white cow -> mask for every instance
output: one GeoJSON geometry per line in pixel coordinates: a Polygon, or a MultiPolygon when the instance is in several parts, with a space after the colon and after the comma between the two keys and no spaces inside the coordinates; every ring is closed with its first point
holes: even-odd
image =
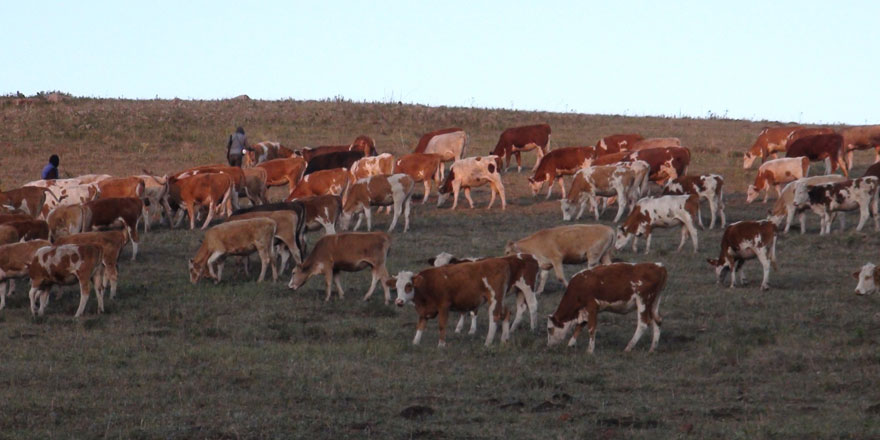
{"type": "Polygon", "coordinates": [[[489,184],[491,189],[491,199],[487,208],[491,208],[495,200],[496,192],[500,196],[502,209],[506,209],[506,200],[504,186],[496,162],[498,156],[491,155],[479,157],[472,157],[459,160],[453,163],[440,188],[437,207],[440,207],[448,198],[450,193],[454,194],[452,209],[456,208],[460,190],[464,188],[466,197],[472,209],[474,205],[470,193],[470,188],[489,184]]]}

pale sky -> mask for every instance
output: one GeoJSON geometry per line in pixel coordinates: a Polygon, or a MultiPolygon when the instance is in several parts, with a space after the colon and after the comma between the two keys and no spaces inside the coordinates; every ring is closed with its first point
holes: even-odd
{"type": "Polygon", "coordinates": [[[258,99],[320,99],[340,96],[351,100],[628,115],[707,116],[709,112],[726,117],[816,123],[880,123],[880,2],[741,1],[647,2],[598,1],[556,2],[478,1],[406,2],[289,2],[175,1],[130,2],[110,1],[57,2],[1,0],[5,17],[0,39],[0,94],[58,90],[78,96],[141,98],[221,99],[245,94],[258,99]]]}

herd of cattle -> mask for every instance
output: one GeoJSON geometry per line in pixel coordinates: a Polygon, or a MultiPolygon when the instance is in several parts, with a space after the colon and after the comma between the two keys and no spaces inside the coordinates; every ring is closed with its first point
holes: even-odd
{"type": "MultiPolygon", "coordinates": [[[[581,330],[587,325],[593,353],[598,311],[638,312],[638,326],[626,350],[633,348],[649,324],[653,328],[652,351],[660,337],[659,302],[668,274],[662,263],[615,263],[611,253],[644,236],[649,253],[653,228],[681,227],[681,249],[689,238],[696,253],[699,245],[696,224],[702,227],[701,200],[707,201],[712,229],[717,219],[724,230],[719,258],[707,260],[715,269],[718,284],[729,274],[732,288],[745,260],[757,258],[763,267],[762,289],[768,289],[770,266],[776,266],[777,229],[788,231],[797,213],[803,234],[806,211],[820,216],[820,234],[830,233],[832,222],[842,211],[860,210],[859,231],[870,217],[879,231],[878,192],[880,173],[880,126],[853,127],[842,131],[788,126],[764,129],[743,158],[747,170],[758,157],[763,161],[747,194],[748,203],[773,187],[778,197],[767,219],[726,224],[722,175],[687,175],[692,153],[675,138],[644,138],[636,133],[603,137],[595,145],[551,149],[549,124],[507,128],[489,156],[466,157],[469,136],[460,128],[438,130],[422,135],[413,153],[398,157],[378,151],[372,138],[360,135],[352,144],[291,150],[276,142],[262,142],[246,153],[244,168],[215,165],[201,166],[162,176],[147,174],[125,177],[86,175],[75,178],[35,181],[0,194],[0,310],[15,287],[15,279],[30,278],[30,312],[43,315],[53,286],[79,283],[80,303],[75,316],[82,315],[93,284],[101,313],[106,286],[115,297],[120,252],[131,241],[133,261],[137,256],[140,225],[145,235],[156,220],[178,228],[186,215],[193,230],[199,220],[208,231],[188,266],[193,284],[205,277],[220,283],[226,256],[242,256],[246,275],[249,254],[257,253],[261,263],[259,283],[271,268],[273,281],[293,262],[289,287],[296,290],[314,275],[324,275],[327,301],[335,285],[340,298],[344,295],[338,273],[370,269],[373,278],[364,300],[381,284],[386,305],[391,301],[391,289],[397,290],[396,305],[414,304],[419,317],[414,343],[418,344],[429,319],[438,318],[440,346],[444,345],[449,312],[462,313],[455,332],[461,331],[467,313],[471,318],[470,334],[476,331],[476,311],[486,303],[490,322],[485,344],[491,344],[500,323],[504,342],[528,312],[532,330],[537,326],[537,297],[544,289],[550,270],[567,289],[547,324],[549,345],[559,342],[574,328],[569,344],[573,346],[581,330]],[[433,267],[418,272],[402,271],[392,278],[385,265],[393,240],[386,232],[355,232],[365,218],[367,231],[372,228],[372,207],[385,207],[392,216],[387,232],[393,231],[402,213],[403,233],[408,231],[415,184],[423,182],[423,204],[436,186],[438,208],[452,195],[455,210],[461,189],[472,208],[471,188],[488,185],[491,191],[490,209],[498,195],[502,210],[507,206],[502,174],[515,156],[520,170],[522,152],[534,151],[538,156],[528,184],[536,196],[546,183],[548,199],[559,184],[563,221],[579,219],[586,209],[598,220],[606,208],[616,203],[615,228],[599,224],[575,224],[546,229],[507,244],[503,257],[459,258],[444,252],[429,260],[433,267]],[[876,163],[860,178],[848,179],[854,149],[876,148],[876,163]],[[284,201],[269,202],[266,188],[287,185],[289,194],[284,201]],[[506,294],[516,292],[516,314],[510,326],[510,312],[503,304],[506,294]],[[811,161],[826,161],[826,175],[808,177],[811,161]],[[566,281],[562,264],[586,264],[586,268],[566,281]],[[323,230],[323,236],[308,250],[306,232],[323,230]],[[574,175],[568,192],[561,178],[574,175]],[[225,217],[224,222],[211,227],[214,217],[225,217]],[[248,198],[249,204],[242,208],[239,198],[248,198]],[[839,168],[844,175],[830,174],[839,168]]],[[[880,267],[868,263],[858,273],[857,294],[873,293],[880,285],[880,267]]]]}

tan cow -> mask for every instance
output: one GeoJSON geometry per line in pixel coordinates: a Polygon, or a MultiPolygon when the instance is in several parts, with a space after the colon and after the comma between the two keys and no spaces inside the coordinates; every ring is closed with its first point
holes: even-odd
{"type": "Polygon", "coordinates": [[[245,177],[244,192],[238,195],[247,197],[253,206],[269,203],[266,195],[267,189],[268,174],[264,168],[254,167],[256,168],[245,168],[243,171],[245,177]]]}
{"type": "Polygon", "coordinates": [[[430,154],[437,154],[441,156],[443,162],[456,161],[460,160],[464,156],[468,143],[468,137],[465,131],[457,131],[453,132],[439,134],[431,137],[426,146],[423,153],[430,154]]]}
{"type": "Polygon", "coordinates": [[[167,175],[162,177],[150,174],[136,175],[145,183],[144,193],[144,197],[146,201],[148,213],[150,214],[144,224],[145,231],[149,231],[153,218],[161,219],[163,211],[171,227],[172,217],[173,219],[172,211],[169,203],[170,191],[168,177],[167,175]]]}
{"type": "MultiPolygon", "coordinates": [[[[170,198],[178,204],[182,204],[190,219],[190,229],[195,229],[196,209],[205,205],[208,209],[208,214],[201,229],[206,229],[210,223],[218,206],[225,206],[228,213],[231,213],[230,198],[234,188],[234,182],[229,175],[218,173],[209,173],[196,175],[178,180],[170,176],[170,198]]],[[[184,217],[182,209],[178,214],[178,219],[173,223],[176,228],[184,217]]]]}
{"type": "Polygon", "coordinates": [[[18,232],[16,228],[8,225],[0,224],[0,245],[18,242],[20,238],[18,232]]]}
{"type": "Polygon", "coordinates": [[[596,225],[569,225],[545,229],[517,241],[509,241],[506,245],[505,250],[506,256],[520,253],[532,255],[537,261],[541,270],[541,280],[537,290],[538,294],[542,293],[551,268],[553,269],[557,278],[563,285],[567,285],[563,268],[563,264],[580,264],[587,263],[588,267],[593,267],[599,264],[610,264],[615,237],[613,229],[606,225],[596,225]]]}
{"type": "Polygon", "coordinates": [[[681,147],[681,142],[679,138],[671,137],[669,138],[649,138],[638,141],[627,147],[626,151],[638,151],[657,148],[676,147],[681,147]]]}
{"type": "Polygon", "coordinates": [[[332,195],[341,196],[344,202],[346,192],[351,183],[351,174],[347,168],[335,168],[334,169],[322,170],[306,175],[289,195],[285,200],[290,201],[304,197],[320,195],[332,195]]]}
{"type": "Polygon", "coordinates": [[[0,245],[0,311],[5,307],[6,296],[14,293],[15,287],[15,280],[23,278],[27,276],[29,267],[37,250],[43,247],[52,245],[46,240],[31,240],[29,241],[0,245]]]}
{"type": "Polygon", "coordinates": [[[358,219],[352,230],[357,230],[364,216],[366,219],[367,231],[371,231],[371,206],[393,206],[393,217],[388,232],[393,231],[401,212],[404,216],[404,232],[408,231],[412,192],[414,184],[413,179],[404,173],[391,175],[377,175],[358,180],[350,188],[344,202],[341,220],[341,226],[343,230],[347,230],[354,215],[358,214],[358,219]]]}
{"type": "Polygon", "coordinates": [[[289,210],[279,210],[275,211],[257,211],[233,215],[225,221],[228,222],[254,218],[269,218],[276,222],[276,229],[275,236],[282,244],[275,247],[275,255],[281,256],[281,262],[278,271],[283,273],[287,265],[288,260],[292,255],[294,264],[300,264],[304,255],[303,245],[300,239],[303,233],[304,223],[301,224],[296,212],[289,210]],[[300,231],[296,230],[300,227],[300,231]]]}
{"type": "Polygon", "coordinates": [[[804,185],[808,187],[820,184],[841,182],[847,180],[844,176],[836,174],[826,175],[802,178],[789,183],[784,187],[769,214],[767,220],[773,222],[777,228],[781,227],[783,219],[787,221],[784,229],[784,233],[788,233],[795,214],[798,213],[800,222],[801,234],[805,233],[806,229],[805,224],[805,211],[798,212],[794,202],[795,189],[800,185],[804,185]]]}
{"type": "Polygon", "coordinates": [[[747,197],[746,202],[751,204],[759,195],[761,190],[765,190],[764,202],[766,203],[770,192],[770,187],[773,186],[779,195],[782,185],[804,177],[808,176],[810,163],[810,159],[806,157],[794,157],[792,158],[786,158],[774,159],[763,163],[759,168],[754,184],[750,185],[747,190],[747,197]]]}
{"type": "Polygon", "coordinates": [[[771,155],[774,160],[779,152],[785,152],[788,138],[793,132],[803,128],[800,126],[786,126],[784,127],[768,127],[763,129],[754,143],[744,155],[743,165],[743,169],[750,169],[756,158],[762,158],[763,161],[767,161],[771,155]]]}
{"type": "Polygon", "coordinates": [[[219,164],[207,165],[194,167],[178,173],[172,177],[177,180],[201,174],[212,173],[218,173],[225,174],[231,177],[234,184],[234,188],[230,195],[229,201],[230,203],[227,207],[226,216],[231,215],[231,210],[240,208],[238,193],[245,193],[245,178],[244,171],[240,168],[236,166],[230,166],[219,164]]]}
{"type": "Polygon", "coordinates": [[[434,154],[412,153],[400,157],[395,163],[393,173],[403,173],[408,175],[412,178],[414,182],[423,182],[424,188],[422,204],[428,201],[432,180],[439,191],[444,175],[444,168],[442,164],[442,156],[434,154]]]}
{"type": "Polygon", "coordinates": [[[470,188],[489,184],[491,191],[491,199],[486,209],[490,209],[494,202],[497,193],[501,199],[502,209],[506,209],[506,201],[505,192],[497,162],[499,158],[493,155],[488,156],[466,158],[454,162],[439,191],[437,207],[441,206],[452,192],[453,196],[452,210],[456,209],[460,189],[464,188],[466,198],[472,209],[474,205],[470,193],[470,188]]]}
{"type": "Polygon", "coordinates": [[[222,272],[225,258],[229,255],[247,256],[257,251],[261,262],[261,272],[256,282],[262,282],[266,273],[267,266],[271,266],[273,281],[277,280],[277,268],[275,264],[273,245],[277,227],[274,220],[267,218],[250,218],[216,225],[208,230],[194,258],[189,260],[189,271],[191,283],[196,284],[205,274],[206,267],[208,272],[208,277],[214,279],[215,284],[222,280],[222,272]]]}
{"type": "Polygon", "coordinates": [[[135,176],[120,178],[110,178],[102,180],[97,183],[100,195],[99,198],[110,198],[129,197],[144,198],[145,194],[145,182],[140,178],[135,176]]]}
{"type": "Polygon", "coordinates": [[[102,249],[102,256],[101,261],[104,273],[103,280],[103,286],[105,290],[109,283],[111,293],[110,298],[115,298],[117,289],[118,273],[118,260],[123,248],[129,240],[128,233],[124,230],[120,231],[114,230],[112,231],[103,231],[79,233],[59,238],[55,241],[54,245],[58,246],[71,244],[80,245],[94,245],[102,249]]]}
{"type": "Polygon", "coordinates": [[[707,259],[707,262],[716,270],[716,283],[721,284],[726,273],[730,271],[731,277],[730,287],[734,288],[737,270],[739,271],[741,284],[745,284],[745,279],[741,268],[745,261],[749,259],[757,258],[763,266],[763,280],[761,286],[761,290],[769,290],[768,284],[770,267],[772,265],[774,270],[778,270],[776,262],[776,225],[769,221],[740,221],[732,224],[725,229],[721,243],[721,252],[718,259],[707,259]]]}
{"type": "Polygon", "coordinates": [[[31,287],[29,292],[30,306],[33,315],[43,316],[49,301],[49,290],[52,286],[73,284],[78,282],[80,289],[80,301],[79,306],[74,316],[79,317],[83,314],[91,289],[90,283],[94,283],[98,304],[98,312],[102,314],[104,310],[103,301],[104,289],[103,285],[102,248],[98,246],[88,244],[84,245],[69,244],[58,246],[46,246],[37,250],[28,268],[28,275],[31,280],[31,287]],[[41,299],[38,311],[36,305],[37,298],[41,299]]]}
{"type": "Polygon", "coordinates": [[[85,203],[84,208],[91,212],[85,216],[89,220],[82,230],[87,231],[98,228],[109,228],[121,223],[132,242],[132,262],[136,259],[138,250],[139,240],[137,229],[137,224],[143,210],[143,203],[140,198],[122,198],[100,199],[85,203]]]}
{"type": "Polygon", "coordinates": [[[846,158],[847,167],[852,169],[854,151],[858,150],[875,148],[875,158],[874,163],[880,162],[880,125],[869,125],[867,126],[859,126],[843,129],[840,133],[843,137],[843,152],[846,158]]]}
{"type": "Polygon", "coordinates": [[[17,234],[21,240],[48,239],[49,234],[48,225],[46,221],[35,219],[29,217],[29,218],[21,220],[16,220],[5,222],[3,224],[15,229],[17,234]]]}
{"type": "Polygon", "coordinates": [[[636,237],[633,242],[633,252],[637,251],[637,237],[647,235],[647,241],[645,254],[649,253],[653,229],[657,227],[670,227],[681,225],[681,241],[676,251],[681,251],[689,235],[693,245],[693,252],[696,253],[698,248],[698,239],[694,223],[694,217],[698,215],[699,205],[699,196],[695,194],[689,195],[671,195],[643,198],[636,203],[635,207],[622,225],[618,227],[615,242],[616,249],[621,249],[628,243],[630,239],[636,237]]]}
{"type": "Polygon", "coordinates": [[[369,156],[362,158],[355,162],[351,169],[352,174],[355,180],[357,180],[372,176],[383,174],[389,175],[393,173],[394,164],[395,164],[394,156],[389,153],[383,153],[377,156],[369,156]]]}
{"type": "Polygon", "coordinates": [[[72,234],[82,233],[87,231],[87,225],[91,224],[91,210],[87,209],[81,204],[56,207],[50,212],[46,221],[48,226],[48,240],[53,241],[57,238],[72,234]]]}
{"type": "Polygon", "coordinates": [[[267,173],[267,178],[266,183],[267,187],[279,186],[287,184],[291,193],[294,190],[301,179],[308,163],[301,157],[290,157],[283,159],[276,159],[261,163],[255,166],[264,169],[267,173]]]}
{"type": "Polygon", "coordinates": [[[56,204],[58,202],[53,193],[46,188],[33,187],[25,186],[0,193],[0,205],[8,209],[20,210],[34,217],[38,217],[41,213],[42,209],[48,197],[51,200],[56,204]]]}
{"type": "MultiPolygon", "coordinates": [[[[561,200],[561,207],[564,221],[570,221],[577,210],[576,219],[580,219],[587,205],[593,210],[596,220],[599,220],[598,197],[616,197],[618,205],[618,211],[614,220],[615,224],[622,216],[626,207],[635,203],[638,199],[640,183],[639,176],[636,170],[630,167],[621,165],[604,165],[602,166],[590,166],[577,172],[572,182],[568,197],[561,200]]],[[[642,180],[646,176],[647,172],[642,172],[642,180]]]]}
{"type": "Polygon", "coordinates": [[[369,299],[375,289],[377,282],[381,280],[385,296],[385,304],[390,303],[390,292],[386,283],[390,278],[386,266],[386,261],[391,245],[391,236],[384,232],[348,232],[324,236],[319,239],[311,252],[302,264],[295,268],[288,287],[296,291],[311,277],[320,274],[324,274],[326,285],[326,293],[325,302],[329,301],[332,293],[332,284],[336,285],[340,299],[344,297],[344,290],[340,283],[338,274],[340,271],[353,272],[371,268],[372,279],[370,287],[364,297],[365,301],[369,299]]]}

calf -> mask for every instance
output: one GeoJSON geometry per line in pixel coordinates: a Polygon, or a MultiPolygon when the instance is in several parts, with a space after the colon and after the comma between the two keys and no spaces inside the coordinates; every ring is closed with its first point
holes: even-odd
{"type": "Polygon", "coordinates": [[[307,163],[302,157],[291,157],[284,159],[276,159],[261,163],[256,166],[265,170],[267,174],[266,185],[269,187],[287,184],[291,193],[303,176],[307,163]]]}
{"type": "Polygon", "coordinates": [[[87,231],[87,225],[91,223],[91,211],[85,208],[84,205],[79,204],[77,205],[61,206],[57,207],[50,212],[46,221],[48,228],[48,239],[53,241],[57,238],[72,234],[82,233],[87,231]]]}
{"type": "Polygon", "coordinates": [[[281,244],[275,248],[275,255],[281,255],[281,260],[279,272],[283,273],[286,267],[288,259],[292,256],[295,264],[299,264],[303,261],[305,254],[303,238],[305,223],[305,219],[299,216],[295,211],[289,210],[278,210],[276,211],[255,211],[233,215],[226,220],[227,222],[236,221],[254,218],[268,218],[276,222],[276,227],[275,237],[281,244]]]}
{"type": "Polygon", "coordinates": [[[667,270],[659,263],[615,263],[609,265],[583,270],[573,277],[555,312],[549,316],[547,324],[548,347],[561,342],[574,324],[574,332],[567,345],[574,346],[579,335],[584,326],[588,326],[590,339],[588,349],[591,355],[594,351],[598,312],[605,311],[623,314],[636,310],[638,316],[637,327],[632,338],[624,350],[629,352],[638,342],[648,325],[652,326],[653,337],[649,352],[654,352],[659,341],[662,319],[659,313],[660,296],[668,277],[667,270]]]}
{"type": "MultiPolygon", "coordinates": [[[[196,209],[206,205],[208,214],[201,229],[206,229],[210,223],[218,206],[224,206],[228,215],[231,211],[230,200],[234,187],[233,179],[229,175],[217,173],[209,173],[207,174],[200,174],[178,180],[170,177],[170,198],[174,201],[183,205],[190,219],[190,229],[194,229],[196,218],[196,209]]],[[[181,211],[176,222],[174,222],[175,228],[183,218],[181,211]]]]}
{"type": "Polygon", "coordinates": [[[404,215],[404,233],[408,230],[413,188],[413,179],[403,173],[391,175],[378,175],[359,180],[352,185],[345,199],[342,212],[342,229],[348,229],[353,215],[358,213],[358,219],[352,230],[357,230],[363,217],[366,217],[367,231],[371,231],[371,206],[393,206],[393,217],[388,232],[392,232],[402,211],[404,215]]]}
{"type": "Polygon", "coordinates": [[[762,161],[766,161],[771,156],[776,160],[778,152],[785,152],[788,137],[794,132],[804,127],[799,126],[788,126],[784,127],[767,127],[762,130],[755,142],[744,155],[743,164],[743,169],[750,169],[756,158],[762,158],[762,161]]]}
{"type": "Polygon", "coordinates": [[[827,175],[801,178],[787,184],[782,190],[772,209],[769,213],[767,220],[773,222],[777,228],[781,227],[784,218],[786,221],[784,232],[788,234],[795,213],[799,213],[801,234],[805,233],[805,211],[798,212],[794,202],[795,189],[802,184],[808,187],[819,184],[841,182],[847,180],[844,176],[835,174],[827,175]]]}
{"type": "Polygon", "coordinates": [[[473,208],[473,201],[470,195],[470,188],[489,184],[491,189],[491,197],[487,209],[491,208],[497,192],[500,196],[502,209],[506,209],[506,200],[504,188],[496,161],[497,156],[485,156],[468,158],[457,161],[451,166],[450,170],[438,192],[439,192],[437,207],[441,206],[452,192],[453,196],[453,204],[451,209],[456,209],[458,196],[462,187],[465,191],[465,196],[471,208],[473,208]]]}
{"type": "Polygon", "coordinates": [[[106,288],[109,284],[111,292],[111,298],[115,298],[117,289],[118,273],[118,259],[124,246],[128,241],[128,235],[125,230],[119,231],[103,231],[79,233],[58,238],[53,244],[57,246],[66,245],[93,245],[102,249],[101,261],[103,268],[103,288],[106,288]]]}
{"type": "Polygon", "coordinates": [[[326,235],[320,238],[312,251],[302,264],[295,268],[288,287],[295,291],[299,288],[313,275],[324,274],[326,283],[326,292],[325,303],[331,299],[332,283],[336,285],[340,299],[344,297],[344,291],[340,283],[338,274],[340,271],[355,272],[371,267],[372,278],[370,287],[364,297],[365,302],[370,298],[376,286],[377,282],[381,280],[385,296],[385,304],[390,303],[390,292],[386,282],[390,279],[386,266],[387,256],[391,246],[391,237],[385,232],[350,232],[331,235],[326,235]]]}
{"type": "Polygon", "coordinates": [[[533,176],[528,179],[533,195],[537,195],[541,190],[545,182],[549,182],[547,198],[551,197],[553,185],[558,182],[564,199],[566,194],[564,185],[563,176],[574,174],[583,168],[588,167],[597,156],[595,147],[565,147],[551,151],[541,158],[534,172],[533,176]]]}
{"type": "Polygon", "coordinates": [[[761,290],[769,290],[769,273],[771,264],[777,271],[775,247],[776,248],[777,229],[774,223],[766,221],[743,221],[734,223],[726,228],[722,237],[720,254],[718,259],[707,259],[708,263],[715,268],[716,276],[716,283],[722,284],[726,272],[730,271],[731,277],[730,288],[734,287],[737,270],[740,274],[741,284],[746,284],[741,268],[746,260],[757,258],[763,267],[763,280],[761,286],[761,290]]]}
{"type": "Polygon", "coordinates": [[[561,200],[561,207],[564,221],[570,221],[577,210],[576,219],[580,219],[588,203],[594,212],[595,218],[599,220],[599,215],[597,197],[617,197],[618,211],[614,223],[619,220],[628,204],[633,205],[639,196],[639,184],[637,172],[629,167],[617,165],[604,165],[602,166],[590,166],[579,171],[575,176],[572,182],[568,197],[561,200]]]}
{"type": "Polygon", "coordinates": [[[42,188],[30,186],[25,186],[0,193],[0,205],[8,208],[20,210],[34,217],[39,216],[48,197],[53,200],[54,204],[58,202],[53,193],[46,188],[42,188]]]}
{"type": "Polygon", "coordinates": [[[365,157],[355,162],[351,169],[352,174],[355,179],[359,179],[382,174],[392,174],[394,165],[394,156],[389,153],[384,153],[377,156],[373,156],[365,157]]]}
{"type": "Polygon", "coordinates": [[[530,254],[535,258],[541,270],[541,280],[537,290],[538,295],[543,292],[550,269],[553,269],[557,278],[562,284],[567,286],[563,268],[563,264],[582,264],[586,262],[589,268],[601,264],[610,264],[615,237],[613,229],[604,225],[567,225],[553,228],[545,229],[517,241],[510,241],[506,244],[505,251],[506,255],[523,254],[530,254]]]}
{"type": "Polygon", "coordinates": [[[424,188],[422,203],[427,202],[430,192],[432,181],[439,190],[443,177],[444,168],[442,164],[442,156],[435,154],[413,153],[400,157],[395,163],[393,173],[403,173],[408,175],[412,178],[414,182],[423,182],[424,188]]]}
{"type": "Polygon", "coordinates": [[[273,281],[277,280],[277,271],[273,249],[274,238],[277,234],[275,221],[268,218],[251,218],[221,224],[213,227],[206,232],[203,240],[194,258],[189,260],[189,270],[191,283],[196,284],[204,274],[207,267],[209,277],[215,279],[215,284],[221,282],[225,256],[230,255],[247,256],[257,251],[261,261],[261,272],[256,282],[262,282],[266,273],[267,266],[271,266],[273,281]]]}
{"type": "MultiPolygon", "coordinates": [[[[663,191],[663,195],[672,195],[695,194],[708,201],[710,212],[710,229],[714,228],[716,216],[716,211],[720,219],[721,228],[725,227],[726,219],[724,211],[723,194],[723,188],[724,180],[722,176],[715,174],[705,174],[696,176],[681,176],[669,181],[664,187],[663,191]]],[[[698,211],[697,217],[698,223],[702,226],[701,216],[698,211]]]]}
{"type": "MultiPolygon", "coordinates": [[[[516,155],[518,173],[521,171],[521,152],[525,151],[536,150],[539,159],[550,150],[550,139],[551,129],[548,124],[532,125],[508,128],[502,132],[496,145],[490,154],[496,156],[497,167],[502,169],[502,161],[504,161],[504,169],[509,168],[511,154],[516,155]]],[[[536,160],[536,167],[538,163],[536,160]]]]}
{"type": "Polygon", "coordinates": [[[94,284],[97,296],[99,314],[104,312],[103,299],[104,290],[102,278],[103,274],[102,265],[103,252],[101,247],[89,244],[81,245],[69,244],[58,246],[46,246],[37,250],[28,268],[28,275],[31,280],[31,287],[29,292],[30,306],[33,315],[43,316],[49,301],[49,288],[55,285],[68,285],[78,282],[80,289],[80,301],[79,306],[74,316],[79,317],[83,314],[91,288],[90,282],[94,284]],[[40,306],[38,311],[35,302],[39,296],[40,306]]]}
{"type": "Polygon", "coordinates": [[[351,173],[345,168],[335,168],[320,171],[305,176],[296,187],[288,196],[284,201],[290,201],[305,197],[319,195],[334,195],[343,197],[351,182],[351,173]]]}
{"type": "Polygon", "coordinates": [[[143,209],[143,202],[137,198],[113,198],[109,199],[101,199],[89,202],[84,205],[84,209],[88,209],[91,214],[87,216],[89,220],[85,225],[83,230],[88,231],[100,227],[110,227],[120,221],[123,227],[127,232],[132,242],[132,262],[136,259],[138,249],[139,241],[137,229],[137,223],[143,209]]]}
{"type": "Polygon", "coordinates": [[[760,166],[754,183],[747,188],[747,203],[753,202],[759,195],[761,190],[765,190],[764,202],[766,203],[770,192],[770,187],[773,186],[777,194],[780,194],[781,185],[808,176],[810,161],[807,157],[798,157],[796,158],[786,158],[776,159],[765,162],[760,166]]]}
{"type": "Polygon", "coordinates": [[[633,151],[626,154],[620,161],[625,162],[633,162],[639,160],[645,161],[650,167],[649,178],[654,181],[662,180],[666,178],[665,174],[660,172],[663,168],[674,169],[677,176],[686,175],[691,158],[689,149],[682,147],[677,147],[667,147],[653,148],[637,151],[633,151]]]}
{"type": "MultiPolygon", "coordinates": [[[[621,250],[631,238],[646,235],[647,239],[645,254],[649,253],[653,227],[670,227],[681,224],[681,241],[676,251],[681,251],[689,235],[693,244],[694,254],[698,250],[698,240],[693,218],[698,214],[699,206],[699,197],[695,194],[677,196],[671,195],[645,198],[637,202],[634,209],[619,228],[618,226],[615,247],[621,250]]],[[[633,242],[633,251],[637,252],[637,237],[633,242]]]]}
{"type": "Polygon", "coordinates": [[[325,154],[315,157],[308,161],[304,174],[306,176],[319,171],[336,169],[341,168],[350,169],[359,160],[365,157],[363,153],[356,151],[343,151],[325,154]]]}
{"type": "Polygon", "coordinates": [[[858,150],[875,148],[875,158],[874,163],[880,162],[880,125],[870,125],[868,126],[857,126],[844,129],[840,132],[843,138],[842,144],[848,168],[852,168],[853,162],[853,151],[858,150]]]}
{"type": "Polygon", "coordinates": [[[0,245],[0,310],[4,309],[6,296],[14,293],[15,287],[15,279],[23,278],[27,276],[29,267],[37,250],[43,247],[51,246],[51,243],[46,240],[31,240],[29,241],[0,245]]]}
{"type": "Polygon", "coordinates": [[[27,219],[10,221],[3,223],[5,225],[15,229],[19,239],[23,240],[48,239],[49,235],[49,231],[47,221],[29,218],[27,219]]]}
{"type": "Polygon", "coordinates": [[[629,147],[635,143],[644,139],[640,134],[617,134],[604,137],[598,141],[595,147],[597,154],[601,156],[606,154],[629,150],[629,147]]]}
{"type": "MultiPolygon", "coordinates": [[[[878,187],[880,187],[880,179],[872,176],[868,176],[842,182],[820,184],[809,187],[803,185],[796,187],[794,197],[795,207],[800,210],[810,209],[821,218],[820,234],[830,234],[834,213],[859,209],[860,213],[859,223],[856,230],[861,231],[869,216],[873,217],[876,231],[880,231],[880,217],[878,217],[878,187]]],[[[841,231],[845,230],[845,217],[841,214],[841,231]]]]}
{"type": "Polygon", "coordinates": [[[858,295],[865,295],[875,293],[880,285],[880,267],[879,267],[872,263],[866,263],[860,270],[860,271],[852,273],[852,276],[858,280],[858,284],[854,292],[858,295]]]}
{"type": "Polygon", "coordinates": [[[290,157],[294,154],[293,151],[285,147],[278,142],[264,141],[251,146],[251,150],[245,150],[244,155],[244,161],[243,165],[246,167],[253,167],[259,164],[273,159],[290,157]]]}
{"type": "Polygon", "coordinates": [[[825,160],[825,174],[829,174],[837,170],[838,166],[840,166],[844,175],[848,177],[848,170],[841,154],[843,139],[841,135],[833,133],[831,134],[824,134],[802,137],[794,141],[787,147],[786,157],[805,157],[812,161],[825,160]]]}

